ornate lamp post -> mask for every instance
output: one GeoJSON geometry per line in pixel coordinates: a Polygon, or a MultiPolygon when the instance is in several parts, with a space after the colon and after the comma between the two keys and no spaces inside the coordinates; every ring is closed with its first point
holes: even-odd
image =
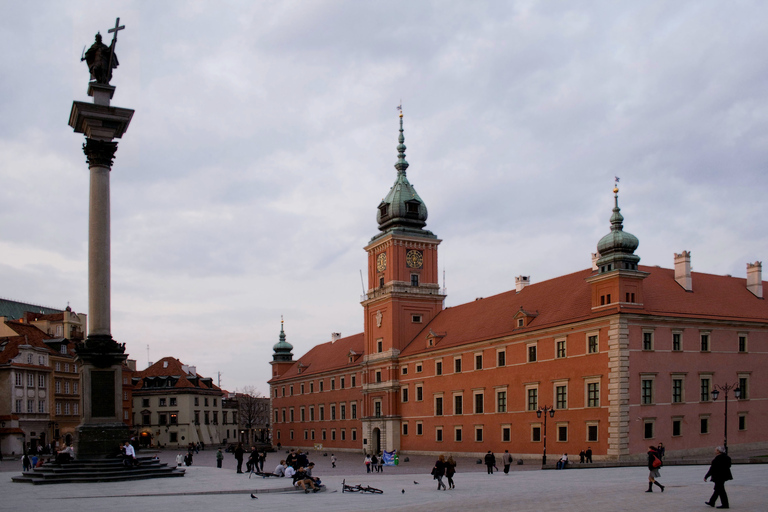
{"type": "Polygon", "coordinates": [[[728,450],[727,442],[728,420],[728,395],[729,391],[733,390],[735,398],[738,399],[741,394],[741,390],[737,384],[727,384],[720,386],[715,386],[711,393],[713,400],[717,400],[721,390],[724,394],[725,407],[724,426],[724,448],[726,455],[728,450]]]}
{"type": "Polygon", "coordinates": [[[547,427],[547,413],[550,417],[554,417],[555,411],[552,406],[546,406],[539,408],[536,412],[538,418],[541,418],[543,413],[544,419],[544,426],[543,449],[542,466],[546,465],[547,456],[546,453],[547,427]]]}

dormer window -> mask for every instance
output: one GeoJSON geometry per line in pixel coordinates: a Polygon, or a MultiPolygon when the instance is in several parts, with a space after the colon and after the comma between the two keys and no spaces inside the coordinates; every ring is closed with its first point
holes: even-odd
{"type": "Polygon", "coordinates": [[[520,327],[524,327],[525,322],[524,318],[520,318],[519,317],[517,326],[520,327]]]}
{"type": "Polygon", "coordinates": [[[415,200],[410,200],[412,201],[408,201],[405,203],[406,209],[406,214],[410,216],[414,216],[418,215],[419,211],[419,207],[421,203],[415,200]]]}
{"type": "Polygon", "coordinates": [[[389,204],[386,203],[382,203],[379,207],[380,214],[382,218],[388,216],[388,212],[389,204]]]}

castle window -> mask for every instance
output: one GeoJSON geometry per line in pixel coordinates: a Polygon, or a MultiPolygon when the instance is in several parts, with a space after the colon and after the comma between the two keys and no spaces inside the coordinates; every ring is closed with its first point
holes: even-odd
{"type": "Polygon", "coordinates": [[[675,351],[681,351],[682,349],[682,333],[676,332],[672,334],[672,350],[675,351]]]}
{"type": "Polygon", "coordinates": [[[672,424],[672,435],[673,437],[677,437],[682,435],[682,430],[681,428],[682,424],[682,420],[678,419],[673,419],[672,424]]]}
{"type": "Polygon", "coordinates": [[[517,322],[517,326],[520,327],[524,327],[524,318],[519,318],[517,322]]]}
{"type": "Polygon", "coordinates": [[[532,344],[527,346],[528,352],[528,362],[536,362],[537,360],[537,348],[536,344],[532,344]]]}
{"type": "Polygon", "coordinates": [[[380,370],[377,370],[375,373],[375,382],[379,383],[382,382],[382,374],[380,370]]]}
{"type": "Polygon", "coordinates": [[[412,322],[415,323],[422,323],[422,315],[412,315],[412,322]]]}
{"type": "Polygon", "coordinates": [[[596,335],[588,335],[587,340],[588,341],[587,352],[591,354],[592,353],[597,353],[599,350],[598,336],[596,335]]]}
{"type": "Polygon", "coordinates": [[[644,425],[644,439],[650,439],[654,438],[654,420],[645,420],[644,425]]]}
{"type": "Polygon", "coordinates": [[[462,371],[462,361],[461,357],[458,357],[454,359],[454,372],[457,373],[461,373],[462,371]]]}
{"type": "Polygon", "coordinates": [[[649,351],[653,350],[653,332],[643,332],[643,350],[649,351]]]}
{"type": "Polygon", "coordinates": [[[377,352],[379,353],[383,352],[383,341],[382,339],[378,339],[377,342],[377,352]]]}
{"type": "Polygon", "coordinates": [[[380,213],[380,217],[381,215],[382,219],[388,215],[388,209],[389,205],[386,203],[382,203],[379,207],[380,213]]]}
{"type": "Polygon", "coordinates": [[[704,352],[709,352],[710,350],[710,342],[709,333],[703,333],[700,335],[701,345],[701,351],[704,352]]]}
{"type": "Polygon", "coordinates": [[[442,375],[442,363],[441,361],[437,361],[436,363],[435,370],[435,374],[438,375],[442,375]]]}
{"type": "Polygon", "coordinates": [[[418,287],[419,285],[419,274],[411,274],[411,286],[418,287]]]}
{"type": "Polygon", "coordinates": [[[559,358],[565,358],[566,356],[566,340],[558,340],[556,343],[556,357],[559,358]]]}
{"type": "Polygon", "coordinates": [[[383,276],[379,276],[379,287],[382,288],[384,287],[385,279],[384,281],[384,276],[382,275],[383,276]]]}
{"type": "Polygon", "coordinates": [[[406,213],[408,214],[417,215],[419,211],[419,207],[420,203],[416,201],[409,201],[407,202],[406,203],[406,213]]]}
{"type": "Polygon", "coordinates": [[[436,427],[436,442],[442,442],[443,440],[443,428],[441,427],[436,427]]]}
{"type": "Polygon", "coordinates": [[[745,335],[739,335],[738,340],[738,350],[741,354],[747,352],[747,336],[745,335]]]}
{"type": "Polygon", "coordinates": [[[505,350],[502,349],[497,352],[497,366],[502,367],[506,365],[506,354],[505,350]]]}
{"type": "Polygon", "coordinates": [[[482,370],[483,368],[483,355],[481,354],[476,354],[475,357],[475,369],[478,370],[482,370]]]}

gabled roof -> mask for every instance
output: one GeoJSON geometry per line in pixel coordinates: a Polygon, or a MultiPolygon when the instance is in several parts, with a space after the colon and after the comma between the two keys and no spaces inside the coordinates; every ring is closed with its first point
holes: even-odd
{"type": "Polygon", "coordinates": [[[346,366],[357,366],[359,360],[356,356],[349,364],[350,351],[362,356],[365,352],[363,332],[354,335],[333,341],[320,344],[315,346],[278,377],[273,378],[270,382],[274,382],[299,377],[304,377],[342,368],[346,366]]]}
{"type": "Polygon", "coordinates": [[[133,378],[138,379],[138,383],[135,388],[137,390],[144,388],[145,379],[157,379],[166,380],[172,378],[175,382],[171,388],[188,388],[220,391],[220,388],[214,384],[211,378],[188,374],[183,365],[178,359],[171,357],[167,357],[160,360],[144,370],[135,373],[133,378]]]}

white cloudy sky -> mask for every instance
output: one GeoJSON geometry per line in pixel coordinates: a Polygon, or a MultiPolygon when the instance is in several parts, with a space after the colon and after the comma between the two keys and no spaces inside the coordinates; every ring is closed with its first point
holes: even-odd
{"type": "Polygon", "coordinates": [[[277,341],[281,314],[297,357],[338,330],[345,336],[363,330],[360,270],[367,264],[363,247],[377,231],[376,206],[394,181],[398,122],[395,107],[403,98],[409,178],[429,207],[428,227],[441,238],[440,266],[445,269],[449,306],[509,290],[521,273],[536,282],[586,268],[599,238],[608,232],[614,175],[622,177],[620,199],[626,230],[639,237],[641,264],[672,266],[673,251],[691,250],[695,271],[745,276],[745,262],[768,259],[765,191],[767,186],[768,122],[768,3],[737,1],[662,2],[234,1],[4,2],[0,22],[0,212],[0,297],[87,312],[87,168],[79,136],[67,124],[72,100],[87,101],[87,66],[79,61],[82,49],[121,18],[113,105],[137,110],[119,147],[112,173],[112,332],[143,368],[150,360],[172,355],[214,377],[220,370],[226,390],[252,384],[266,393],[272,345],[277,341]]]}

